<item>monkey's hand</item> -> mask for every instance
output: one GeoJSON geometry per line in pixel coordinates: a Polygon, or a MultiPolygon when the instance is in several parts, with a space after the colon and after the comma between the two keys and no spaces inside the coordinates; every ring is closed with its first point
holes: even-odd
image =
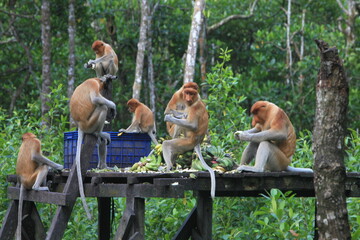
{"type": "Polygon", "coordinates": [[[110,118],[113,119],[115,118],[116,114],[116,108],[110,108],[110,118]]]}
{"type": "Polygon", "coordinates": [[[247,133],[249,132],[241,131],[236,131],[234,134],[235,139],[242,141],[251,141],[251,134],[247,133]]]}
{"type": "Polygon", "coordinates": [[[126,129],[122,129],[124,128],[117,130],[121,133],[126,133],[126,129]]]}
{"type": "Polygon", "coordinates": [[[168,115],[165,115],[164,120],[166,122],[173,122],[175,118],[171,115],[170,114],[166,114],[168,115]]]}
{"type": "Polygon", "coordinates": [[[89,60],[88,63],[86,63],[84,64],[84,68],[90,68],[94,69],[95,65],[95,61],[93,60],[89,60]]]}

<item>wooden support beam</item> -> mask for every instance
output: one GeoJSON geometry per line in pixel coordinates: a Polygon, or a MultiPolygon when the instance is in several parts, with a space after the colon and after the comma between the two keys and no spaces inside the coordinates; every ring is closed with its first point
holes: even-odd
{"type": "Polygon", "coordinates": [[[125,209],[124,213],[120,221],[120,224],[118,228],[114,239],[116,240],[127,239],[129,238],[131,227],[133,223],[135,218],[135,214],[133,210],[129,209],[125,209]]]}
{"type": "Polygon", "coordinates": [[[2,226],[0,230],[0,240],[12,240],[14,239],[15,231],[16,233],[18,214],[17,216],[18,210],[18,205],[17,201],[13,200],[11,202],[10,200],[9,206],[5,215],[2,226]]]}
{"type": "MultiPolygon", "coordinates": [[[[68,200],[67,198],[69,194],[64,193],[50,192],[44,191],[26,190],[24,194],[24,200],[28,201],[46,203],[60,205],[65,206],[69,204],[68,200]]],[[[8,198],[14,200],[18,200],[19,198],[20,188],[18,187],[8,187],[8,198]]]]}
{"type": "MultiPolygon", "coordinates": [[[[55,216],[54,216],[46,238],[48,240],[61,240],[72,212],[76,199],[79,195],[78,180],[76,170],[76,164],[73,164],[70,174],[68,178],[63,192],[69,194],[68,198],[69,204],[66,206],[59,206],[56,211],[55,216]]],[[[81,170],[83,178],[84,179],[85,172],[89,165],[89,159],[91,159],[92,153],[97,141],[97,138],[93,135],[85,134],[84,139],[84,143],[81,150],[81,170]]]]}
{"type": "Polygon", "coordinates": [[[128,185],[126,203],[126,208],[123,216],[121,220],[114,239],[116,240],[127,239],[144,239],[145,233],[145,202],[144,198],[140,198],[134,197],[134,185],[128,185]]]}
{"type": "Polygon", "coordinates": [[[23,211],[23,215],[24,217],[22,221],[22,231],[23,239],[36,240],[41,239],[45,239],[46,235],[46,232],[43,224],[34,202],[24,201],[23,211]]]}
{"type": "Polygon", "coordinates": [[[182,225],[178,231],[172,239],[175,240],[185,240],[189,239],[192,234],[193,227],[195,227],[197,222],[197,206],[195,206],[187,217],[182,225]]]}
{"type": "MultiPolygon", "coordinates": [[[[211,240],[212,238],[212,208],[213,208],[212,204],[212,200],[210,197],[210,193],[207,191],[199,191],[197,194],[197,208],[196,229],[200,236],[200,239],[205,240],[211,240]]],[[[192,233],[192,237],[197,240],[197,234],[192,233]]]]}
{"type": "MultiPolygon", "coordinates": [[[[173,198],[180,198],[184,197],[184,185],[168,186],[161,186],[150,184],[134,184],[133,187],[133,197],[138,197],[143,198],[150,197],[173,198]]],[[[84,184],[85,195],[88,197],[127,197],[128,185],[126,184],[101,184],[95,187],[90,184],[84,184]]]]}
{"type": "Polygon", "coordinates": [[[111,203],[111,198],[105,197],[107,198],[102,197],[98,197],[100,198],[97,198],[98,206],[98,239],[101,240],[108,240],[110,239],[111,227],[110,215],[111,203]]]}

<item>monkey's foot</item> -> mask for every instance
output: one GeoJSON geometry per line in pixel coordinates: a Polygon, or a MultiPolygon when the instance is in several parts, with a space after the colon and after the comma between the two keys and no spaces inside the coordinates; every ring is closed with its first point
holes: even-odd
{"type": "Polygon", "coordinates": [[[100,169],[111,169],[109,168],[108,168],[106,162],[99,162],[97,168],[100,169]]]}
{"type": "Polygon", "coordinates": [[[255,168],[256,167],[242,165],[238,167],[237,170],[237,171],[242,172],[246,172],[244,171],[251,172],[264,172],[260,170],[255,168]]]}

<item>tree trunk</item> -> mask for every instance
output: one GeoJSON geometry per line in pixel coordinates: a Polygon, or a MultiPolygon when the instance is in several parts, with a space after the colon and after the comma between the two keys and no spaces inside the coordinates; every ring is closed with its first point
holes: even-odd
{"type": "Polygon", "coordinates": [[[41,10],[42,14],[41,18],[42,34],[41,36],[43,49],[42,62],[42,80],[41,101],[42,121],[42,125],[49,127],[50,122],[48,116],[46,116],[50,109],[48,103],[50,100],[48,96],[50,93],[50,87],[52,82],[51,79],[51,31],[50,33],[51,28],[50,21],[50,2],[47,0],[43,0],[42,3],[41,10]]]}
{"type": "Polygon", "coordinates": [[[140,99],[140,94],[142,82],[142,77],[144,65],[144,55],[145,57],[147,31],[148,27],[147,25],[148,21],[147,21],[149,14],[149,10],[148,1],[146,0],[141,0],[141,17],[140,30],[138,46],[138,50],[136,60],[136,65],[135,80],[133,86],[133,98],[140,99]]]}
{"type": "Polygon", "coordinates": [[[153,57],[152,38],[152,20],[159,3],[157,2],[154,6],[150,14],[149,14],[147,26],[148,26],[148,36],[147,40],[148,58],[148,76],[149,84],[150,108],[154,114],[156,111],[156,103],[155,84],[154,78],[153,61],[153,57]]]}
{"type": "Polygon", "coordinates": [[[344,164],[344,140],[346,128],[346,118],[349,88],[342,62],[339,58],[338,51],[335,47],[329,48],[326,42],[319,40],[315,40],[320,51],[321,60],[316,89],[316,112],[313,136],[314,168],[314,181],[315,193],[317,200],[317,214],[316,218],[320,240],[333,239],[351,239],[346,204],[345,188],[346,172],[344,164]]]}
{"type": "MultiPolygon", "coordinates": [[[[200,55],[199,59],[200,65],[201,79],[201,83],[205,83],[206,81],[206,73],[207,53],[206,34],[207,23],[206,18],[203,14],[203,19],[202,24],[201,31],[199,39],[199,55],[200,55]]],[[[207,97],[207,92],[204,86],[202,89],[201,95],[205,100],[207,97]]]]}
{"type": "Polygon", "coordinates": [[[288,7],[286,13],[287,18],[286,31],[286,40],[287,38],[286,45],[287,52],[286,59],[286,63],[288,70],[288,74],[286,82],[288,84],[294,85],[292,83],[292,66],[293,60],[292,60],[291,41],[290,31],[291,23],[291,0],[288,0],[288,7]]]}
{"type": "Polygon", "coordinates": [[[193,80],[195,71],[195,63],[197,50],[197,46],[203,19],[202,15],[205,8],[205,0],[195,0],[194,3],[194,10],[192,19],[192,23],[190,33],[187,51],[186,58],[184,74],[184,78],[183,82],[185,83],[194,81],[193,80]]]}
{"type": "MultiPolygon", "coordinates": [[[[75,10],[75,0],[69,0],[69,11],[68,24],[69,46],[69,59],[68,78],[67,96],[70,99],[72,95],[74,90],[75,76],[75,65],[76,61],[75,52],[75,39],[76,31],[75,10]]],[[[75,127],[76,125],[70,114],[70,128],[75,127]]]]}

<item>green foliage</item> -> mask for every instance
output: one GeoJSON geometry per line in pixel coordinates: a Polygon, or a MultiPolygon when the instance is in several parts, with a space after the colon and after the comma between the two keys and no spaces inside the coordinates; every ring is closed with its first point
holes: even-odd
{"type": "Polygon", "coordinates": [[[171,239],[180,227],[188,214],[190,213],[191,209],[195,206],[196,200],[190,197],[190,194],[186,194],[185,198],[179,199],[162,199],[152,198],[146,200],[146,213],[145,228],[146,232],[145,237],[147,239],[162,239],[167,240],[171,239]]]}
{"type": "MultiPolygon", "coordinates": [[[[286,83],[288,71],[286,65],[285,16],[282,9],[286,7],[286,1],[271,1],[259,0],[252,17],[230,21],[207,35],[207,60],[208,72],[206,84],[202,86],[208,88],[207,106],[210,116],[210,143],[218,148],[220,155],[233,151],[235,160],[239,158],[246,143],[235,141],[233,135],[234,131],[250,128],[250,119],[247,114],[252,104],[258,100],[267,100],[275,103],[286,111],[297,131],[297,148],[291,164],[296,167],[312,167],[313,155],[311,149],[313,121],[315,110],[315,87],[319,65],[319,53],[313,39],[321,39],[338,48],[349,79],[350,89],[348,116],[349,134],[346,138],[346,171],[360,171],[359,161],[360,157],[359,117],[360,107],[359,88],[360,65],[359,40],[345,57],[345,37],[337,28],[337,19],[344,16],[336,1],[320,1],[298,0],[292,7],[291,31],[294,62],[291,83],[286,83]],[[304,36],[305,54],[301,61],[298,54],[301,32],[302,10],[306,10],[304,36]]],[[[8,202],[6,195],[6,175],[15,173],[15,164],[22,133],[29,131],[34,133],[42,140],[43,153],[55,162],[62,163],[63,132],[68,130],[68,109],[66,93],[68,58],[67,29],[68,1],[51,1],[52,67],[53,90],[50,94],[50,126],[47,130],[41,125],[40,103],[42,47],[40,19],[41,1],[0,1],[0,8],[5,11],[0,16],[1,28],[0,41],[4,53],[0,57],[0,77],[2,81],[0,95],[0,172],[0,220],[4,217],[8,202]],[[16,99],[14,111],[10,112],[11,97],[24,80],[24,89],[16,99]],[[19,38],[15,41],[8,41],[13,38],[11,29],[16,30],[19,38]],[[10,15],[5,12],[12,12],[20,15],[10,15]],[[31,61],[31,72],[27,70],[31,61]],[[27,15],[31,19],[20,16],[27,15]]],[[[113,98],[119,113],[114,123],[116,129],[130,125],[130,116],[124,104],[131,96],[131,88],[134,77],[140,13],[138,1],[104,1],[90,0],[85,3],[77,0],[75,5],[76,17],[76,86],[86,79],[94,76],[94,70],[83,68],[83,63],[95,56],[90,46],[93,40],[102,39],[113,46],[119,58],[119,80],[114,82],[113,98]],[[112,16],[114,21],[114,34],[109,33],[107,27],[112,16]]],[[[216,198],[214,202],[213,239],[254,239],[254,230],[258,233],[256,239],[308,239],[313,232],[314,200],[294,197],[290,194],[274,190],[265,198],[216,198]],[[293,230],[302,237],[293,237],[288,230],[293,230]]],[[[190,1],[169,0],[161,1],[153,19],[153,51],[157,109],[156,115],[158,136],[165,135],[162,111],[175,90],[182,86],[183,68],[183,55],[186,50],[193,6],[190,1]]],[[[170,239],[195,204],[194,198],[188,193],[184,199],[150,199],[146,201],[146,239],[170,239]]],[[[76,204],[63,239],[93,239],[97,234],[96,199],[87,199],[94,217],[92,221],[87,220],[80,202],[76,204]]],[[[249,14],[248,7],[254,0],[234,0],[222,1],[208,0],[206,9],[208,27],[233,14],[249,14]]],[[[358,198],[347,198],[353,240],[360,238],[360,203],[358,198]]],[[[38,207],[47,229],[57,206],[42,204],[38,207]]],[[[125,198],[115,198],[114,202],[116,215],[112,227],[115,232],[125,206],[125,198]]],[[[144,73],[142,101],[148,104],[147,79],[144,73]]],[[[360,28],[356,27],[355,32],[358,39],[360,28]]],[[[198,70],[194,78],[198,83],[199,75],[198,70]]],[[[355,25],[359,25],[360,17],[355,25]]]]}
{"type": "Polygon", "coordinates": [[[313,232],[314,212],[314,208],[307,205],[295,200],[295,195],[290,192],[283,193],[276,189],[272,189],[268,196],[264,196],[268,201],[268,206],[265,206],[254,212],[254,217],[257,217],[257,223],[261,226],[254,231],[257,235],[256,239],[294,239],[295,237],[299,239],[313,239],[312,232],[313,232]]]}
{"type": "Polygon", "coordinates": [[[225,66],[230,60],[230,56],[231,50],[221,49],[220,56],[221,62],[217,63],[210,73],[207,74],[207,82],[206,82],[208,89],[208,99],[205,100],[210,118],[209,129],[211,144],[234,152],[238,152],[239,142],[234,140],[234,132],[240,129],[244,129],[245,127],[244,123],[249,122],[245,114],[245,110],[239,105],[245,100],[245,96],[239,95],[237,90],[239,89],[242,83],[242,79],[240,75],[235,75],[230,66],[225,66]]]}

